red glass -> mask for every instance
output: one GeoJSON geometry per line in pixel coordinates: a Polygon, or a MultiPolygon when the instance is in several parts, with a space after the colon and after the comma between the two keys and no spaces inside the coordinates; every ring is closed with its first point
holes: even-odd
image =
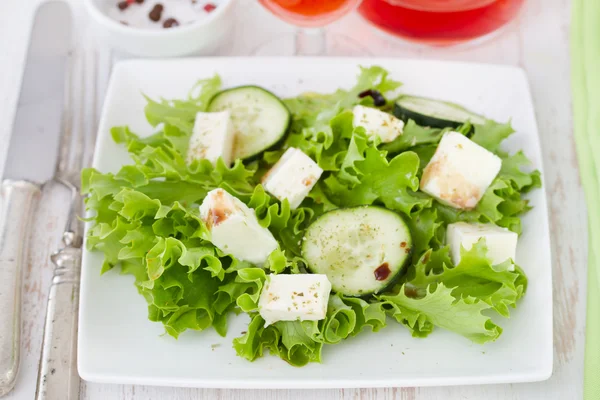
{"type": "Polygon", "coordinates": [[[493,32],[513,19],[524,4],[525,0],[364,0],[359,8],[359,12],[368,20],[383,30],[406,39],[422,43],[442,46],[455,44],[471,40],[493,32]]]}
{"type": "Polygon", "coordinates": [[[305,27],[322,27],[336,20],[351,10],[359,0],[259,0],[262,5],[278,17],[294,25],[305,27]]]}

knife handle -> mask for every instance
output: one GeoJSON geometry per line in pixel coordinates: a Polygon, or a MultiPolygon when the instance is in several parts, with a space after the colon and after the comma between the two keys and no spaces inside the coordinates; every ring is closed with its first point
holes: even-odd
{"type": "Polygon", "coordinates": [[[43,345],[35,400],[75,400],[79,398],[80,379],[77,370],[76,360],[79,287],[81,249],[73,247],[66,247],[52,255],[51,259],[56,266],[55,272],[49,295],[44,333],[43,345]]]}
{"type": "Polygon", "coordinates": [[[14,386],[18,371],[20,355],[21,307],[22,275],[23,266],[27,261],[26,253],[28,236],[32,216],[40,193],[40,186],[24,181],[3,180],[0,190],[0,396],[9,392],[14,386]]]}

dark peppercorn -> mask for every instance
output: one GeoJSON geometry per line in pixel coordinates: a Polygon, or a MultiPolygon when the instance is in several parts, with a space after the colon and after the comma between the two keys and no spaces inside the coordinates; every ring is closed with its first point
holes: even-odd
{"type": "Polygon", "coordinates": [[[364,91],[359,93],[358,97],[361,98],[367,97],[368,96],[372,96],[373,91],[370,89],[368,89],[364,91]]]}
{"type": "Polygon", "coordinates": [[[359,98],[363,98],[368,96],[372,98],[375,106],[378,107],[384,106],[386,103],[386,101],[382,94],[376,90],[370,89],[369,89],[362,92],[358,95],[359,98]]]}
{"type": "Polygon", "coordinates": [[[152,8],[152,9],[149,14],[149,17],[152,21],[157,22],[161,19],[162,13],[164,9],[163,5],[159,3],[152,8]]]}
{"type": "Polygon", "coordinates": [[[136,3],[140,4],[144,3],[144,0],[135,0],[136,3]]]}
{"type": "Polygon", "coordinates": [[[128,8],[129,4],[127,1],[122,1],[117,4],[117,5],[120,10],[124,10],[128,8]]]}
{"type": "Polygon", "coordinates": [[[386,101],[384,97],[380,94],[378,93],[377,95],[373,95],[372,97],[374,102],[374,105],[378,107],[382,107],[382,106],[386,105],[386,101]]]}
{"type": "Polygon", "coordinates": [[[175,19],[173,18],[169,18],[164,21],[163,26],[165,28],[170,28],[174,27],[179,26],[179,22],[175,19]]]}

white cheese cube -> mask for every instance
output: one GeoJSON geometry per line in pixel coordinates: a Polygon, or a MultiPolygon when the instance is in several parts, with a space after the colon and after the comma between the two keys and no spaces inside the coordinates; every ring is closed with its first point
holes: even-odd
{"type": "MultiPolygon", "coordinates": [[[[488,247],[487,257],[492,260],[492,265],[498,265],[509,259],[514,260],[515,259],[518,237],[517,233],[511,231],[505,228],[497,226],[493,224],[471,224],[462,222],[449,224],[447,228],[446,241],[450,249],[453,262],[456,266],[460,261],[461,253],[460,255],[461,246],[468,250],[482,238],[485,238],[487,249],[488,247]]],[[[514,264],[508,270],[514,270],[514,264]]]]}
{"type": "Polygon", "coordinates": [[[230,254],[239,259],[261,266],[272,252],[278,247],[278,243],[269,230],[261,226],[258,221],[255,212],[238,199],[224,190],[219,188],[209,192],[200,207],[200,214],[211,235],[211,242],[218,248],[224,252],[230,254]]]}
{"type": "Polygon", "coordinates": [[[266,326],[278,321],[313,320],[320,320],[325,318],[331,289],[331,284],[325,274],[281,274],[279,275],[269,275],[260,296],[259,303],[259,313],[265,321],[266,326]]]}
{"type": "Polygon", "coordinates": [[[234,131],[229,110],[220,112],[201,112],[197,113],[193,129],[193,133],[190,139],[187,156],[187,163],[190,164],[193,160],[200,159],[206,159],[214,164],[220,156],[228,167],[232,162],[232,151],[234,139],[234,131]]]}
{"type": "Polygon", "coordinates": [[[358,105],[353,108],[353,123],[354,127],[363,127],[366,131],[367,135],[371,138],[379,137],[382,143],[386,143],[391,142],[403,133],[404,126],[404,122],[389,113],[383,112],[374,108],[358,105]]]}
{"type": "Polygon", "coordinates": [[[420,184],[421,190],[437,199],[441,202],[452,207],[462,209],[471,209],[475,208],[485,192],[500,170],[502,162],[499,157],[457,132],[447,132],[442,138],[433,157],[424,169],[420,184]]]}
{"type": "Polygon", "coordinates": [[[287,199],[292,209],[297,208],[312,189],[320,177],[323,171],[312,159],[300,150],[295,148],[289,148],[272,168],[267,173],[262,180],[265,190],[281,201],[287,199]]]}

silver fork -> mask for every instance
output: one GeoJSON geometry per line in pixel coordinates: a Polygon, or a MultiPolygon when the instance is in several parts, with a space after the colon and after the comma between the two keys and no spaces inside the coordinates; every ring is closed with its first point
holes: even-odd
{"type": "Polygon", "coordinates": [[[83,166],[86,144],[85,136],[88,130],[84,122],[85,114],[83,106],[78,111],[81,122],[78,127],[74,127],[74,105],[86,103],[82,96],[85,85],[85,58],[73,56],[71,60],[71,71],[65,109],[64,132],[61,141],[59,159],[54,181],[67,188],[71,194],[69,211],[64,231],[62,235],[62,247],[53,253],[50,258],[55,268],[49,295],[36,394],[36,400],[51,400],[55,399],[74,400],[79,398],[80,380],[77,370],[77,328],[78,316],[82,237],[82,223],[77,217],[82,214],[83,202],[79,192],[79,176],[83,166]],[[81,77],[81,85],[75,85],[74,77],[81,77]],[[77,93],[77,101],[73,101],[77,93]]]}

